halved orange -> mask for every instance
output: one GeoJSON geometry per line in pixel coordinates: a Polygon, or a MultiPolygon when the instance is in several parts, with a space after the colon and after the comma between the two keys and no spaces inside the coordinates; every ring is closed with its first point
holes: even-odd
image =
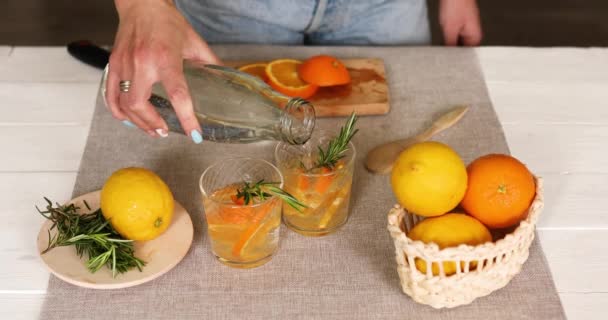
{"type": "Polygon", "coordinates": [[[301,61],[290,59],[280,59],[269,62],[266,67],[265,72],[268,77],[268,82],[271,87],[279,92],[292,97],[300,97],[305,99],[310,97],[317,91],[318,86],[304,82],[298,74],[298,66],[302,64],[301,61]]]}
{"type": "Polygon", "coordinates": [[[343,85],[349,83],[351,80],[348,70],[340,60],[332,56],[324,55],[317,55],[306,60],[299,66],[298,71],[300,77],[306,82],[320,86],[328,86],[343,85]]]}
{"type": "Polygon", "coordinates": [[[255,64],[250,64],[239,67],[238,70],[252,75],[257,77],[261,79],[266,82],[268,82],[268,77],[265,72],[265,71],[267,64],[265,63],[253,63],[255,64]]]}

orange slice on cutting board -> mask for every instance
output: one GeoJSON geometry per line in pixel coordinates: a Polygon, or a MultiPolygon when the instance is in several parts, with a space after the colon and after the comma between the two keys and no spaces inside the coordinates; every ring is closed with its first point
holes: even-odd
{"type": "Polygon", "coordinates": [[[299,76],[306,82],[323,87],[328,86],[344,85],[350,83],[351,79],[349,72],[343,63],[338,59],[332,56],[324,55],[317,55],[305,60],[298,68],[299,76]]]}
{"type": "Polygon", "coordinates": [[[309,98],[317,91],[318,87],[317,85],[307,83],[301,79],[298,73],[298,68],[302,63],[301,61],[290,59],[280,59],[269,62],[264,70],[268,78],[268,82],[272,88],[279,92],[292,97],[309,98]]]}
{"type": "Polygon", "coordinates": [[[238,68],[239,71],[247,73],[257,77],[261,79],[266,82],[268,82],[268,76],[267,76],[265,71],[267,64],[265,63],[253,63],[255,64],[250,64],[242,66],[238,68]]]}

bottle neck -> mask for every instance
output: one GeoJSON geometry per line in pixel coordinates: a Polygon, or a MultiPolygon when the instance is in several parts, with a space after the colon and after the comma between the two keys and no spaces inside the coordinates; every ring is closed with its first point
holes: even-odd
{"type": "Polygon", "coordinates": [[[293,98],[288,101],[284,109],[284,112],[280,120],[280,131],[281,139],[286,142],[295,145],[300,145],[306,143],[311,137],[315,124],[315,111],[313,106],[306,100],[299,98],[293,98]]]}

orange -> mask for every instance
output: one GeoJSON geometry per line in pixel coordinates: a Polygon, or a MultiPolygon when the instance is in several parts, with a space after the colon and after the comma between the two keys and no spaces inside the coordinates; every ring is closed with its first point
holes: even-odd
{"type": "Polygon", "coordinates": [[[326,55],[317,55],[319,56],[314,56],[308,59],[298,68],[298,72],[301,78],[308,83],[314,84],[320,86],[328,86],[343,85],[349,83],[351,80],[350,75],[347,69],[341,61],[334,57],[326,55]]]}
{"type": "Polygon", "coordinates": [[[238,70],[252,75],[257,77],[261,79],[266,82],[268,81],[268,78],[265,72],[265,71],[267,64],[265,63],[253,63],[255,64],[250,64],[239,67],[238,70]]]}
{"type": "Polygon", "coordinates": [[[265,72],[268,78],[268,82],[271,87],[279,92],[291,97],[309,98],[317,91],[318,86],[304,82],[300,77],[297,70],[298,66],[302,64],[301,61],[290,59],[278,59],[270,62],[265,68],[265,72]]]}
{"type": "Polygon", "coordinates": [[[503,228],[515,225],[526,216],[529,207],[535,196],[535,181],[533,176],[523,163],[511,156],[500,154],[491,154],[478,158],[467,167],[468,177],[468,187],[461,205],[467,212],[490,228],[503,228]]]}

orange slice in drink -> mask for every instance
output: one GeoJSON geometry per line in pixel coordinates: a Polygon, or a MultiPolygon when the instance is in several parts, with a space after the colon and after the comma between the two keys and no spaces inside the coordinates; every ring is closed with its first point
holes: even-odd
{"type": "Polygon", "coordinates": [[[265,71],[267,64],[265,63],[253,63],[255,64],[250,64],[242,66],[238,68],[239,71],[247,73],[257,77],[261,79],[266,82],[268,82],[268,76],[267,76],[265,71]]]}
{"type": "Polygon", "coordinates": [[[315,191],[321,194],[326,192],[329,188],[334,180],[335,176],[335,174],[331,174],[332,170],[328,168],[324,167],[321,168],[321,173],[322,175],[318,177],[315,186],[315,191]]]}
{"type": "Polygon", "coordinates": [[[302,63],[301,61],[290,59],[281,59],[272,61],[266,66],[265,71],[268,78],[268,82],[272,88],[279,92],[292,97],[309,98],[317,91],[318,86],[304,82],[300,77],[298,73],[298,68],[302,63]]]}
{"type": "Polygon", "coordinates": [[[247,206],[241,206],[243,207],[235,206],[230,206],[226,205],[228,206],[223,206],[220,210],[219,215],[222,219],[224,223],[238,224],[242,224],[247,223],[249,219],[251,219],[254,214],[252,208],[247,206]]]}
{"type": "Polygon", "coordinates": [[[344,188],[338,192],[332,200],[330,205],[326,207],[326,210],[319,222],[319,228],[326,228],[338,210],[342,207],[346,200],[350,191],[350,186],[344,188]]]}
{"type": "Polygon", "coordinates": [[[249,220],[250,224],[241,235],[235,244],[233,248],[232,254],[235,256],[242,256],[246,250],[251,241],[255,236],[263,227],[262,223],[266,217],[272,210],[276,204],[277,199],[273,199],[266,202],[255,208],[255,212],[249,220]]]}
{"type": "MultiPolygon", "coordinates": [[[[317,193],[322,194],[326,192],[330,187],[336,175],[332,174],[333,170],[326,167],[322,167],[317,174],[319,174],[315,180],[314,189],[317,193]]],[[[312,176],[306,176],[303,169],[298,171],[302,173],[298,177],[298,187],[301,191],[310,188],[312,176]]]]}

